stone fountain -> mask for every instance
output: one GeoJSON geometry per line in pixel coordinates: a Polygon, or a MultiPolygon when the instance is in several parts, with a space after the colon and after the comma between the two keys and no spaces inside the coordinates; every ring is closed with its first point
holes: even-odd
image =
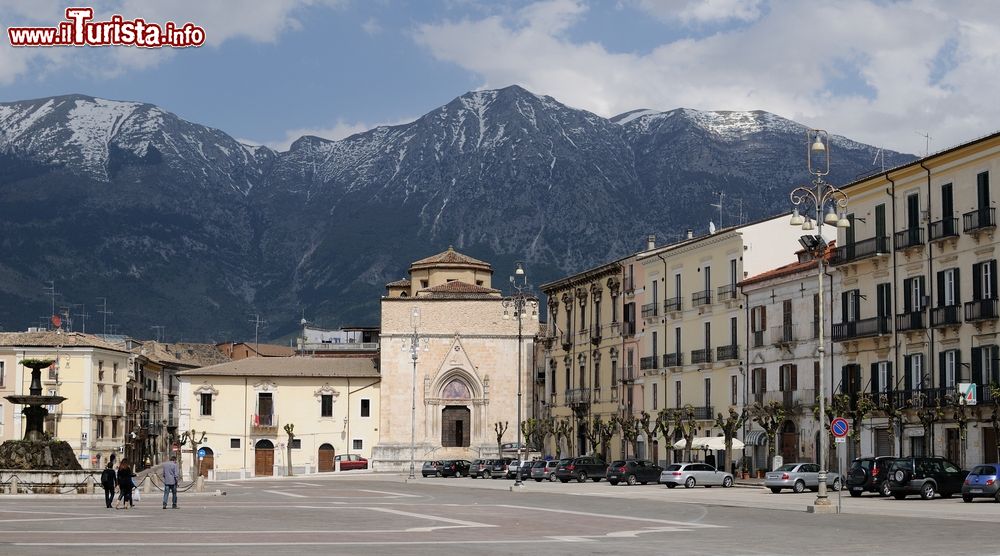
{"type": "Polygon", "coordinates": [[[15,404],[27,406],[21,412],[27,418],[24,439],[7,441],[0,445],[0,469],[43,470],[80,470],[81,466],[68,442],[47,439],[44,430],[44,421],[48,414],[47,405],[57,405],[67,399],[61,396],[42,395],[41,370],[51,366],[54,361],[49,359],[25,359],[20,362],[23,366],[31,369],[31,382],[29,388],[29,395],[11,395],[4,398],[15,404]]]}

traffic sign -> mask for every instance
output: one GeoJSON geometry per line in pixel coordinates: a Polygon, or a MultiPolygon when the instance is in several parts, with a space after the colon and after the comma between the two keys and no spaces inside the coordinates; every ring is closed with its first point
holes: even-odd
{"type": "Polygon", "coordinates": [[[835,439],[835,443],[842,444],[846,443],[846,438],[844,437],[836,437],[835,439]]]}
{"type": "Polygon", "coordinates": [[[961,396],[960,404],[968,405],[972,406],[977,404],[977,383],[958,383],[957,388],[958,392],[961,396]]]}
{"type": "Polygon", "coordinates": [[[847,420],[840,417],[836,417],[831,423],[831,431],[834,436],[838,438],[846,437],[849,431],[849,426],[847,420]]]}
{"type": "Polygon", "coordinates": [[[200,458],[204,458],[207,452],[206,451],[204,448],[200,448],[197,453],[198,457],[200,458]]]}

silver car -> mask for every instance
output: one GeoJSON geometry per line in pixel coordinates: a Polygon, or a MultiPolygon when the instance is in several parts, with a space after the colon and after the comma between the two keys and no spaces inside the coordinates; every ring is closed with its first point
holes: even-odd
{"type": "Polygon", "coordinates": [[[547,461],[541,460],[537,460],[532,465],[530,472],[530,478],[534,479],[537,482],[542,482],[543,480],[556,481],[555,471],[558,466],[559,462],[558,460],[551,460],[547,461]]]}
{"type": "MultiPolygon", "coordinates": [[[[814,463],[803,463],[788,463],[766,474],[764,485],[774,493],[780,493],[782,489],[790,489],[797,493],[804,492],[807,488],[814,491],[818,490],[818,483],[819,465],[814,463]]],[[[836,473],[828,473],[827,481],[832,491],[839,491],[843,482],[841,477],[836,473]]]]}
{"type": "Polygon", "coordinates": [[[734,482],[733,475],[719,470],[710,465],[702,463],[678,463],[669,465],[660,473],[659,483],[664,484],[669,488],[674,488],[678,485],[683,485],[687,488],[693,488],[697,486],[703,486],[707,488],[713,486],[732,487],[734,482]]]}

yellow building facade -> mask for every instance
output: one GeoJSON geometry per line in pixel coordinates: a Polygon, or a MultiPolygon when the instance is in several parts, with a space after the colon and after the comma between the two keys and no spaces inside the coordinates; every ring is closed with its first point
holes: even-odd
{"type": "Polygon", "coordinates": [[[370,460],[373,448],[379,441],[380,379],[375,358],[369,357],[289,357],[275,358],[253,357],[227,363],[178,372],[180,405],[179,434],[188,440],[181,448],[181,462],[186,476],[195,471],[210,478],[225,479],[287,474],[290,442],[293,473],[333,471],[335,455],[356,454],[370,460]],[[294,438],[289,441],[285,425],[293,425],[294,438]],[[197,453],[189,441],[191,436],[200,441],[197,453]]]}

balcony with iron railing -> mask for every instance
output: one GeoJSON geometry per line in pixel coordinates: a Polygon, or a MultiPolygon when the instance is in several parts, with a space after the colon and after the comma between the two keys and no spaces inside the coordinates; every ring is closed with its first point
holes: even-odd
{"type": "Polygon", "coordinates": [[[573,344],[573,335],[569,332],[562,332],[560,335],[560,342],[564,350],[570,349],[573,344]]]}
{"type": "Polygon", "coordinates": [[[924,245],[924,231],[922,227],[916,227],[896,232],[894,236],[894,246],[896,251],[900,251],[919,246],[924,245]]]}
{"type": "Polygon", "coordinates": [[[599,325],[593,325],[590,329],[590,339],[591,343],[595,344],[599,344],[602,338],[602,327],[599,325]]]}
{"type": "Polygon", "coordinates": [[[630,276],[625,276],[623,279],[623,291],[628,294],[634,292],[635,288],[634,283],[634,277],[630,276]]]}
{"type": "Polygon", "coordinates": [[[903,408],[935,407],[939,404],[946,405],[946,395],[956,392],[954,388],[921,388],[917,389],[891,390],[872,394],[873,402],[880,409],[903,408]]]}
{"type": "Polygon", "coordinates": [[[889,255],[889,237],[875,237],[869,239],[842,246],[836,248],[830,260],[831,265],[841,265],[877,256],[889,255]]]}
{"type": "Polygon", "coordinates": [[[636,332],[636,323],[633,321],[623,321],[622,324],[622,328],[621,333],[623,337],[630,337],[635,336],[636,332]]]}
{"type": "Polygon", "coordinates": [[[712,363],[713,359],[713,352],[711,348],[692,350],[692,354],[691,358],[692,364],[697,364],[712,363]]]}
{"type": "Polygon", "coordinates": [[[931,223],[929,227],[929,241],[936,241],[958,236],[958,219],[953,217],[949,218],[945,218],[931,223]]]}
{"type": "Polygon", "coordinates": [[[682,308],[682,298],[678,296],[664,300],[664,312],[676,311],[680,311],[682,308]]]}
{"type": "Polygon", "coordinates": [[[772,402],[776,402],[781,404],[786,408],[790,408],[810,406],[817,402],[815,390],[811,389],[800,389],[802,390],[768,391],[763,393],[759,393],[760,403],[766,404],[772,402]]]}
{"type": "Polygon", "coordinates": [[[978,231],[987,228],[996,228],[996,209],[993,207],[984,207],[965,213],[963,217],[964,230],[966,233],[978,231]]]}
{"type": "Polygon", "coordinates": [[[965,303],[965,320],[968,322],[997,319],[1000,315],[998,312],[998,299],[983,299],[970,301],[965,303]]]}
{"type": "Polygon", "coordinates": [[[142,394],[143,399],[149,402],[161,402],[161,393],[158,391],[144,390],[142,394]]]}
{"type": "Polygon", "coordinates": [[[880,316],[871,318],[832,324],[832,337],[834,341],[845,341],[881,335],[889,332],[890,317],[886,316],[880,316]]]}
{"type": "Polygon", "coordinates": [[[700,420],[710,420],[715,419],[712,406],[697,406],[693,408],[694,412],[694,418],[700,420]]]}
{"type": "Polygon", "coordinates": [[[590,389],[580,388],[575,389],[569,389],[565,391],[565,395],[566,405],[571,406],[585,405],[590,403],[591,395],[590,389]]]}
{"type": "Polygon", "coordinates": [[[764,347],[765,343],[765,330],[756,330],[751,332],[751,337],[752,347],[757,348],[764,347]]]}
{"type": "Polygon", "coordinates": [[[665,354],[663,364],[664,367],[678,367],[684,364],[682,351],[675,353],[665,354]]]}
{"type": "Polygon", "coordinates": [[[728,284],[717,288],[717,298],[719,302],[734,300],[737,298],[737,288],[735,284],[728,284]]]}
{"type": "Polygon", "coordinates": [[[702,291],[694,292],[692,295],[692,305],[696,307],[711,304],[712,302],[712,294],[711,290],[704,290],[702,291]]]}
{"type": "Polygon", "coordinates": [[[658,304],[655,302],[641,305],[641,315],[643,318],[652,317],[658,316],[658,304]]]}
{"type": "Polygon", "coordinates": [[[936,327],[953,326],[961,324],[961,307],[958,305],[948,305],[950,306],[937,307],[931,308],[931,326],[936,327]]]}
{"type": "Polygon", "coordinates": [[[734,360],[739,359],[740,353],[739,344],[731,344],[733,345],[719,346],[716,349],[716,353],[717,361],[734,360]]]}
{"type": "Polygon", "coordinates": [[[659,359],[658,356],[654,355],[652,356],[644,357],[640,358],[640,370],[647,370],[654,369],[658,368],[658,363],[659,359]]]}
{"type": "Polygon", "coordinates": [[[905,313],[897,314],[895,318],[895,329],[900,332],[924,329],[926,328],[925,317],[925,311],[922,310],[918,311],[913,311],[905,313]]]}
{"type": "Polygon", "coordinates": [[[278,416],[275,414],[252,414],[250,421],[251,434],[276,434],[278,429],[278,416]]]}
{"type": "Polygon", "coordinates": [[[770,339],[772,344],[779,346],[789,344],[798,340],[795,328],[792,323],[786,323],[781,325],[770,327],[770,339]]]}

